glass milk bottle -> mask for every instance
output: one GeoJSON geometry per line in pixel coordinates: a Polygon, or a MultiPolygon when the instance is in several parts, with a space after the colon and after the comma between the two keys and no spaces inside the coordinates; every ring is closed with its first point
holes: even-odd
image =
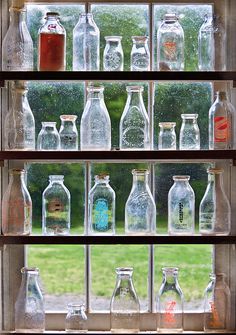
{"type": "Polygon", "coordinates": [[[95,184],[91,190],[90,190],[88,198],[89,210],[88,222],[89,226],[89,234],[93,235],[98,234],[115,235],[115,193],[109,184],[109,175],[102,174],[95,176],[95,184]]]}
{"type": "Polygon", "coordinates": [[[122,46],[121,44],[122,36],[105,36],[106,44],[104,51],[103,60],[103,67],[104,71],[123,71],[124,61],[124,56],[122,46]]]}
{"type": "Polygon", "coordinates": [[[117,276],[115,289],[112,296],[110,305],[111,321],[111,332],[118,333],[135,333],[139,332],[140,328],[140,305],[139,300],[134,287],[132,277],[133,272],[133,268],[117,268],[116,271],[117,276]]]}
{"type": "Polygon", "coordinates": [[[60,150],[60,137],[56,127],[56,122],[42,122],[42,128],[39,134],[38,133],[37,144],[37,150],[41,151],[54,150],[60,150]]]}
{"type": "Polygon", "coordinates": [[[197,122],[198,114],[181,114],[182,121],[181,130],[180,128],[179,148],[181,150],[200,150],[200,133],[199,128],[197,122]]]}
{"type": "Polygon", "coordinates": [[[81,150],[85,150],[90,151],[96,150],[100,151],[105,150],[111,150],[111,123],[109,114],[105,104],[103,95],[104,87],[95,87],[91,86],[87,88],[88,94],[86,105],[82,115],[80,127],[80,136],[81,150]]]}
{"type": "Polygon", "coordinates": [[[215,101],[211,107],[209,111],[209,149],[229,149],[233,148],[234,138],[233,133],[234,129],[233,124],[234,126],[235,109],[232,104],[228,100],[226,92],[221,91],[217,93],[217,97],[215,101]]]}
{"type": "Polygon", "coordinates": [[[184,71],[184,32],[177,18],[176,14],[165,14],[164,20],[159,27],[157,33],[157,69],[161,71],[184,71]]]}
{"type": "Polygon", "coordinates": [[[16,332],[21,332],[26,333],[43,332],[45,329],[45,320],[44,301],[42,293],[39,284],[39,268],[34,268],[23,267],[21,270],[22,276],[22,280],[21,284],[15,305],[15,328],[16,332]]]}
{"type": "Polygon", "coordinates": [[[5,150],[23,150],[21,151],[35,150],[35,122],[34,117],[28,102],[27,95],[27,91],[26,84],[21,82],[14,82],[14,84],[11,91],[12,95],[12,106],[6,115],[4,122],[4,142],[5,150]]]}
{"type": "Polygon", "coordinates": [[[176,123],[174,122],[160,122],[159,124],[160,130],[158,138],[158,149],[161,150],[176,150],[176,136],[175,129],[176,123]]]}
{"type": "Polygon", "coordinates": [[[77,116],[75,115],[60,115],[61,122],[61,126],[59,131],[60,141],[60,149],[63,150],[67,150],[74,151],[78,150],[78,133],[75,122],[76,122],[77,116]]]}
{"type": "Polygon", "coordinates": [[[26,186],[25,181],[25,170],[21,169],[10,169],[10,179],[9,184],[3,196],[2,203],[2,229],[3,235],[30,235],[32,228],[32,201],[29,193],[26,186]]]}
{"type": "Polygon", "coordinates": [[[83,304],[69,303],[68,306],[68,311],[65,322],[65,331],[69,332],[73,332],[84,333],[88,331],[87,317],[85,311],[85,307],[83,304]]]}
{"type": "Polygon", "coordinates": [[[11,8],[10,6],[10,24],[2,43],[2,71],[33,71],[33,42],[27,27],[25,15],[26,11],[25,7],[20,8],[14,5],[14,2],[11,8]]]}
{"type": "Polygon", "coordinates": [[[201,27],[199,31],[198,38],[198,58],[199,56],[198,62],[199,70],[202,71],[214,71],[215,63],[215,50],[214,29],[213,20],[212,16],[205,15],[205,20],[201,27]]]}
{"type": "Polygon", "coordinates": [[[226,275],[223,273],[210,274],[210,281],[205,291],[204,300],[204,330],[207,332],[223,332],[229,329],[230,317],[230,308],[231,310],[230,301],[230,290],[226,282],[226,275]]]}
{"type": "Polygon", "coordinates": [[[184,302],[184,298],[183,293],[179,285],[178,280],[178,268],[174,267],[162,267],[163,276],[163,280],[157,297],[157,331],[164,332],[179,332],[183,331],[183,322],[184,302]]]}
{"type": "Polygon", "coordinates": [[[149,121],[149,117],[145,108],[142,95],[143,91],[143,86],[127,86],[126,89],[128,95],[126,103],[120,122],[120,150],[150,150],[150,136],[149,121]]]}
{"type": "Polygon", "coordinates": [[[71,208],[70,201],[70,193],[63,183],[64,179],[64,175],[49,175],[49,184],[43,193],[42,198],[42,229],[44,235],[68,235],[70,230],[70,212],[71,208]]]}
{"type": "Polygon", "coordinates": [[[73,71],[99,71],[100,61],[100,56],[99,52],[100,46],[100,32],[95,22],[94,21],[92,13],[81,13],[79,20],[73,31],[73,71]]]}
{"type": "Polygon", "coordinates": [[[231,219],[231,210],[229,201],[226,195],[224,190],[223,179],[223,169],[215,168],[210,168],[207,170],[208,174],[208,183],[207,188],[199,206],[199,230],[201,234],[206,235],[227,235],[230,233],[231,219]]]}
{"type": "Polygon", "coordinates": [[[46,15],[46,21],[44,25],[39,29],[38,44],[38,71],[64,71],[66,67],[66,32],[64,28],[61,24],[59,20],[59,14],[56,12],[47,12],[46,15]]]}
{"type": "Polygon", "coordinates": [[[179,175],[173,176],[174,184],[170,189],[168,195],[168,231],[170,235],[185,235],[194,234],[195,214],[195,195],[193,190],[189,183],[190,176],[179,175]]]}
{"type": "Polygon", "coordinates": [[[132,170],[133,178],[133,183],[131,191],[125,206],[125,234],[139,234],[146,235],[155,234],[156,230],[156,206],[148,184],[148,180],[149,170],[137,170],[132,170]]]}
{"type": "Polygon", "coordinates": [[[131,52],[131,68],[130,66],[131,71],[149,71],[150,69],[150,53],[148,43],[148,37],[146,36],[132,36],[132,40],[133,44],[131,52]]]}

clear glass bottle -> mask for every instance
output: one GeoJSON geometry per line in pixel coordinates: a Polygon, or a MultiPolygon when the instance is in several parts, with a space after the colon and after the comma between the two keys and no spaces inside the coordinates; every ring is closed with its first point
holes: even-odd
{"type": "Polygon", "coordinates": [[[86,105],[82,115],[80,127],[80,136],[81,150],[85,150],[90,151],[97,150],[101,151],[106,150],[111,150],[111,123],[109,114],[105,104],[103,95],[104,87],[95,87],[91,86],[87,88],[88,93],[86,105]]]}
{"type": "Polygon", "coordinates": [[[92,13],[81,13],[79,20],[73,31],[73,71],[99,71],[100,63],[100,52],[99,54],[100,46],[100,32],[95,22],[94,21],[92,13]]]}
{"type": "Polygon", "coordinates": [[[57,12],[47,12],[45,17],[46,21],[43,26],[39,29],[38,36],[38,71],[64,71],[66,67],[66,32],[63,26],[61,25],[59,15],[57,12]]]}
{"type": "Polygon", "coordinates": [[[65,323],[65,331],[70,332],[75,332],[84,333],[88,331],[87,317],[85,311],[85,307],[83,304],[69,303],[68,306],[68,312],[66,316],[65,323]]]}
{"type": "Polygon", "coordinates": [[[181,150],[200,150],[200,131],[197,122],[198,114],[181,114],[182,121],[181,130],[180,128],[179,148],[181,150]]]}
{"type": "Polygon", "coordinates": [[[41,129],[37,139],[37,150],[41,151],[54,150],[60,150],[60,136],[57,130],[56,126],[56,122],[42,122],[42,129],[41,129]]]}
{"type": "Polygon", "coordinates": [[[216,149],[233,149],[235,137],[233,135],[234,130],[233,128],[235,113],[235,109],[233,105],[228,100],[226,92],[221,91],[217,92],[217,96],[215,101],[211,107],[209,111],[209,149],[213,150],[216,149]]]}
{"type": "Polygon", "coordinates": [[[2,203],[2,229],[3,235],[30,235],[32,228],[32,201],[29,193],[26,186],[25,181],[25,170],[21,169],[10,169],[10,179],[9,184],[3,196],[2,203]]]}
{"type": "Polygon", "coordinates": [[[210,281],[205,291],[204,300],[204,330],[207,332],[217,332],[217,331],[221,332],[229,329],[230,317],[230,308],[231,310],[230,301],[230,290],[226,282],[226,275],[223,273],[218,273],[216,274],[210,274],[210,281]]]}
{"type": "Polygon", "coordinates": [[[45,329],[45,320],[44,301],[42,293],[39,284],[39,268],[31,268],[23,267],[21,270],[22,276],[22,280],[21,284],[15,305],[15,328],[16,332],[21,332],[26,333],[43,332],[45,329]]]}
{"type": "Polygon", "coordinates": [[[24,151],[31,150],[35,150],[35,123],[34,116],[29,105],[27,97],[27,88],[25,83],[19,82],[14,82],[11,92],[12,94],[12,106],[6,115],[4,122],[4,144],[5,150],[20,150],[24,151]]]}
{"type": "Polygon", "coordinates": [[[61,122],[61,126],[59,131],[60,141],[60,149],[63,150],[67,150],[74,151],[78,150],[78,133],[75,122],[76,122],[77,116],[75,115],[62,115],[60,116],[61,122]]]}
{"type": "Polygon", "coordinates": [[[148,180],[149,170],[139,170],[135,169],[132,170],[133,178],[133,183],[131,191],[125,206],[125,234],[139,234],[146,235],[155,234],[156,230],[156,206],[148,184],[148,180]]]}
{"type": "Polygon", "coordinates": [[[200,71],[214,71],[215,65],[215,47],[214,32],[213,17],[206,14],[204,22],[201,27],[199,31],[198,38],[198,66],[200,71]]]}
{"type": "Polygon", "coordinates": [[[115,235],[115,193],[109,184],[109,175],[102,174],[95,176],[95,184],[89,193],[88,200],[88,205],[89,215],[88,219],[89,229],[89,234],[93,235],[98,234],[115,235]]]}
{"type": "Polygon", "coordinates": [[[104,71],[123,71],[124,61],[124,56],[121,42],[122,38],[122,36],[105,36],[106,44],[104,51],[103,58],[103,67],[104,71]]]}
{"type": "Polygon", "coordinates": [[[42,229],[44,235],[68,235],[70,231],[70,213],[71,209],[70,198],[70,193],[64,184],[64,175],[49,175],[49,184],[43,193],[42,198],[42,229]]]}
{"type": "Polygon", "coordinates": [[[230,231],[231,221],[231,210],[229,201],[226,195],[224,190],[223,179],[223,169],[217,168],[210,168],[207,170],[208,174],[208,184],[204,195],[201,201],[199,208],[199,230],[201,234],[206,235],[229,235],[230,231]]]}
{"type": "Polygon", "coordinates": [[[161,150],[176,150],[176,136],[175,129],[176,123],[174,122],[159,122],[160,132],[159,131],[158,142],[158,149],[161,150]]]}
{"type": "Polygon", "coordinates": [[[25,15],[26,11],[25,7],[21,8],[16,7],[12,6],[10,9],[10,24],[2,43],[2,71],[33,71],[33,42],[27,27],[25,15]]]}
{"type": "Polygon", "coordinates": [[[150,69],[150,53],[148,43],[148,37],[146,36],[132,36],[132,40],[133,44],[131,52],[131,71],[149,71],[150,69]]]}
{"type": "Polygon", "coordinates": [[[139,332],[140,328],[140,305],[139,300],[134,287],[132,277],[133,272],[133,268],[116,268],[116,272],[117,276],[116,280],[116,284],[111,300],[110,308],[111,316],[111,332],[118,333],[135,333],[139,332]]]}
{"type": "Polygon", "coordinates": [[[178,21],[176,14],[165,14],[164,20],[159,27],[157,33],[157,69],[161,71],[184,71],[184,32],[182,27],[178,21]]]}
{"type": "Polygon", "coordinates": [[[157,297],[157,331],[164,332],[179,332],[183,331],[183,322],[184,302],[184,298],[183,293],[179,285],[178,280],[178,268],[174,267],[162,267],[163,276],[163,280],[157,297]]]}
{"type": "Polygon", "coordinates": [[[193,190],[189,183],[190,176],[179,175],[173,176],[174,184],[170,189],[168,195],[168,231],[170,235],[187,235],[194,234],[195,216],[195,195],[193,190]]]}
{"type": "Polygon", "coordinates": [[[141,149],[150,150],[150,136],[149,117],[146,110],[143,100],[142,94],[143,90],[143,86],[127,86],[126,89],[128,95],[125,107],[122,115],[120,121],[120,150],[136,150],[141,149]]]}

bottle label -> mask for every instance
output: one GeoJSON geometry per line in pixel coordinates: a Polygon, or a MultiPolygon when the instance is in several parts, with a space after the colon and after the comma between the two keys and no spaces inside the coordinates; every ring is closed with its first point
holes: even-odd
{"type": "Polygon", "coordinates": [[[109,218],[108,211],[108,204],[106,199],[100,198],[101,199],[97,199],[94,206],[94,226],[96,231],[107,231],[108,229],[109,218]]]}
{"type": "Polygon", "coordinates": [[[51,200],[48,203],[48,212],[63,212],[64,208],[64,204],[60,201],[61,200],[56,198],[51,200]]]}
{"type": "Polygon", "coordinates": [[[172,61],[176,61],[177,59],[177,47],[176,42],[166,41],[167,42],[163,43],[164,53],[165,58],[168,60],[172,61]]]}
{"type": "Polygon", "coordinates": [[[218,116],[220,117],[214,117],[214,141],[217,142],[227,142],[229,138],[229,130],[230,132],[229,122],[227,118],[222,116],[218,116]]]}
{"type": "Polygon", "coordinates": [[[212,328],[220,328],[218,329],[224,328],[224,325],[220,319],[219,313],[218,312],[215,306],[214,302],[210,301],[212,302],[209,302],[211,314],[212,317],[210,322],[209,325],[212,328]]]}
{"type": "Polygon", "coordinates": [[[164,319],[165,324],[167,324],[170,328],[170,326],[174,326],[175,322],[176,322],[175,317],[174,311],[176,306],[176,302],[174,301],[171,301],[167,302],[165,310],[164,319]]]}

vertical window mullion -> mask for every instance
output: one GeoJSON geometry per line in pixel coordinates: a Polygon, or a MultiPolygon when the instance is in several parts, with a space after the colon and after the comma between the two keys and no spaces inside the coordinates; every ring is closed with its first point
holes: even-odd
{"type": "MultiPolygon", "coordinates": [[[[88,311],[90,311],[91,307],[90,295],[91,289],[91,249],[90,245],[85,245],[85,289],[86,309],[88,311]]],[[[91,187],[91,164],[90,162],[86,162],[85,167],[85,200],[84,221],[84,232],[87,236],[88,234],[88,197],[89,191],[91,187]]]]}

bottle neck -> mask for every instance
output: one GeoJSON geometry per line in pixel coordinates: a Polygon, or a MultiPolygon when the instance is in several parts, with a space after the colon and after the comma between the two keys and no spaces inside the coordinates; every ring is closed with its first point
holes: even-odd
{"type": "Polygon", "coordinates": [[[25,23],[25,12],[26,11],[15,8],[11,8],[10,11],[10,24],[15,25],[19,25],[23,23],[25,23]]]}
{"type": "Polygon", "coordinates": [[[208,178],[208,183],[213,186],[214,184],[216,189],[222,189],[223,187],[223,181],[222,174],[215,174],[209,173],[208,178]]]}
{"type": "Polygon", "coordinates": [[[148,187],[148,174],[143,174],[145,175],[133,175],[133,188],[139,190],[146,190],[148,187]]]}
{"type": "Polygon", "coordinates": [[[29,290],[33,287],[37,285],[38,278],[38,274],[28,273],[27,272],[22,274],[22,287],[28,287],[29,290]]]}
{"type": "Polygon", "coordinates": [[[128,101],[130,105],[134,106],[138,106],[143,102],[142,93],[140,92],[128,92],[128,101]]]}
{"type": "Polygon", "coordinates": [[[117,286],[121,288],[125,288],[131,286],[132,284],[132,277],[130,276],[122,276],[118,275],[117,278],[117,286]]]}
{"type": "Polygon", "coordinates": [[[169,285],[176,284],[178,283],[178,280],[177,275],[170,274],[166,273],[164,273],[163,276],[163,281],[166,282],[164,283],[169,285]]]}
{"type": "Polygon", "coordinates": [[[21,110],[22,110],[22,108],[27,102],[27,95],[26,91],[15,90],[12,94],[13,102],[13,107],[14,111],[21,110]]]}
{"type": "Polygon", "coordinates": [[[22,174],[11,174],[10,177],[9,185],[15,184],[16,185],[21,186],[19,185],[24,185],[25,183],[24,176],[23,172],[22,174]]]}

